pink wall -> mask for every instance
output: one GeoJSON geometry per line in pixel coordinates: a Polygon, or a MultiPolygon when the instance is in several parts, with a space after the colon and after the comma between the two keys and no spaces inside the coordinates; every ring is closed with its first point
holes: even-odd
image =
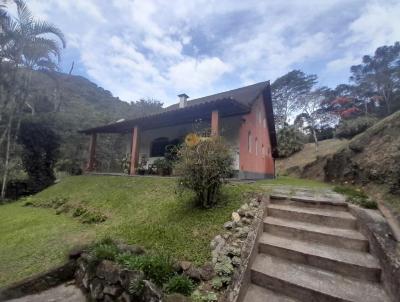
{"type": "Polygon", "coordinates": [[[245,172],[250,172],[260,174],[268,174],[272,176],[274,175],[274,164],[270,142],[268,127],[266,119],[265,108],[262,95],[255,102],[252,107],[251,112],[243,117],[244,121],[241,126],[240,131],[240,171],[245,172]],[[248,145],[248,137],[249,131],[251,134],[251,146],[250,151],[248,145]],[[257,144],[257,150],[255,149],[257,144]]]}

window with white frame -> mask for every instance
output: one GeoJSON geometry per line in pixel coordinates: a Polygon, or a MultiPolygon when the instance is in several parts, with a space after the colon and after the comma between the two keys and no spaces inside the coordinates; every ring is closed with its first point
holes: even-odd
{"type": "Polygon", "coordinates": [[[248,152],[251,153],[252,151],[252,135],[250,130],[248,133],[248,152]]]}
{"type": "Polygon", "coordinates": [[[255,153],[257,157],[258,155],[258,140],[256,136],[255,141],[255,153]]]}

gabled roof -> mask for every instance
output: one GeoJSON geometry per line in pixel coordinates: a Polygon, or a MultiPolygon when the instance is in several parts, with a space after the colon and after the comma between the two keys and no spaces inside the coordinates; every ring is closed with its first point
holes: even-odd
{"type": "Polygon", "coordinates": [[[87,134],[98,133],[119,133],[130,132],[133,127],[138,126],[144,130],[148,129],[152,129],[193,122],[197,119],[210,119],[212,110],[218,110],[221,117],[246,114],[250,112],[251,106],[260,95],[263,95],[266,109],[267,119],[272,149],[274,152],[276,149],[276,137],[269,80],[240,88],[219,93],[200,98],[189,100],[186,104],[184,108],[179,108],[179,104],[171,105],[160,112],[129,120],[109,124],[89,129],[78,131],[81,133],[87,134]]]}
{"type": "MultiPolygon", "coordinates": [[[[185,107],[192,106],[207,102],[214,101],[220,99],[230,98],[233,99],[239,103],[246,106],[250,106],[254,101],[261,93],[265,88],[269,86],[269,81],[261,82],[247,86],[231,90],[215,94],[199,98],[190,100],[186,103],[185,107]]],[[[175,104],[165,108],[166,111],[172,110],[179,109],[179,104],[175,104]]]]}

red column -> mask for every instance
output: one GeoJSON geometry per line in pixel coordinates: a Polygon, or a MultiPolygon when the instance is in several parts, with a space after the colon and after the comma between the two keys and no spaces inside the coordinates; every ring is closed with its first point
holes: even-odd
{"type": "Polygon", "coordinates": [[[91,135],[89,151],[89,159],[86,167],[86,171],[90,172],[95,170],[96,160],[96,145],[97,135],[96,133],[92,133],[91,135]]]}
{"type": "Polygon", "coordinates": [[[136,125],[132,130],[132,140],[131,155],[130,174],[131,175],[135,175],[136,173],[136,169],[138,168],[139,160],[139,129],[136,125]]]}
{"type": "Polygon", "coordinates": [[[215,111],[212,111],[211,122],[211,135],[214,136],[218,136],[219,134],[219,112],[217,110],[213,110],[215,111]]]}

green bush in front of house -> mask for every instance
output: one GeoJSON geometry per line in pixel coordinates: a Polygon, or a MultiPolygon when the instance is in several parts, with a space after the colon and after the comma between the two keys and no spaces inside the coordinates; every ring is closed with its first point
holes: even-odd
{"type": "Polygon", "coordinates": [[[225,179],[232,175],[232,167],[233,159],[229,148],[220,137],[214,137],[210,138],[200,137],[194,134],[189,134],[184,143],[179,150],[178,155],[178,161],[176,167],[176,171],[179,176],[178,181],[178,187],[182,189],[188,189],[194,192],[196,196],[196,204],[203,208],[209,208],[216,205],[220,191],[225,179]]]}

